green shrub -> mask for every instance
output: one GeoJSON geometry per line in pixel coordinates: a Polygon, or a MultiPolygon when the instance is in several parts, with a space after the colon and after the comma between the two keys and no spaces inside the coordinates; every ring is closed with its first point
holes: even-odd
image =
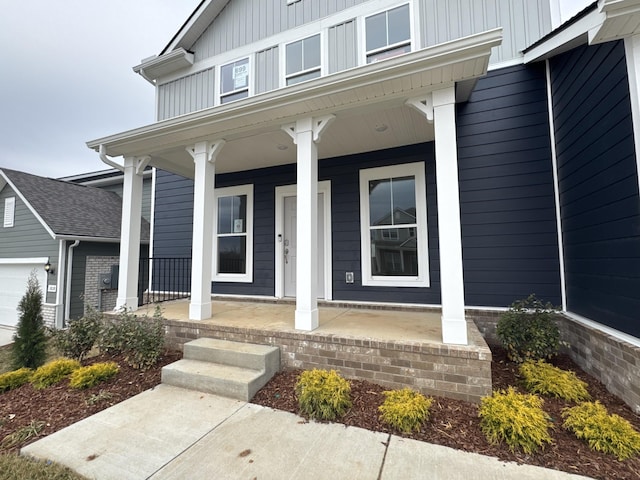
{"type": "Polygon", "coordinates": [[[381,421],[404,433],[409,433],[420,430],[421,426],[428,418],[430,413],[429,410],[433,400],[407,387],[400,390],[384,391],[385,399],[384,403],[378,408],[381,413],[380,417],[381,421]]]}
{"type": "Polygon", "coordinates": [[[114,355],[124,354],[124,362],[134,368],[144,370],[154,365],[164,350],[165,334],[160,310],[156,309],[154,316],[150,318],[146,315],[139,317],[125,310],[121,311],[116,320],[106,323],[101,335],[99,347],[101,351],[114,355]]]}
{"type": "Polygon", "coordinates": [[[295,390],[298,400],[300,411],[311,418],[315,418],[323,420],[334,420],[344,415],[351,406],[350,392],[351,390],[349,382],[338,374],[335,370],[328,371],[324,370],[314,369],[312,370],[303,372],[296,383],[295,390]]]}
{"type": "Polygon", "coordinates": [[[28,279],[26,292],[18,304],[19,320],[13,340],[12,351],[13,368],[18,369],[23,367],[32,368],[37,368],[45,362],[47,341],[42,312],[43,294],[36,276],[36,271],[32,271],[28,279]]]}
{"type": "Polygon", "coordinates": [[[561,398],[570,401],[578,402],[590,399],[590,396],[587,390],[587,383],[579,379],[574,372],[563,370],[548,363],[543,360],[533,361],[529,360],[520,365],[519,371],[523,378],[523,385],[525,389],[531,393],[561,398]]]}
{"type": "Polygon", "coordinates": [[[574,433],[580,439],[586,440],[591,449],[609,454],[613,454],[620,460],[627,459],[640,453],[640,435],[627,420],[615,414],[609,414],[606,408],[597,400],[596,402],[585,402],[577,406],[563,410],[562,416],[565,420],[563,426],[574,433]]]}
{"type": "Polygon", "coordinates": [[[558,352],[560,341],[559,329],[555,321],[556,309],[549,303],[544,304],[532,294],[527,299],[514,302],[506,313],[502,315],[497,324],[497,335],[511,360],[519,363],[528,360],[534,360],[550,358],[558,352]]]}
{"type": "Polygon", "coordinates": [[[82,366],[77,360],[67,359],[63,358],[49,362],[34,371],[31,380],[32,385],[37,389],[43,389],[57,383],[69,375],[75,370],[76,370],[82,366]]]}
{"type": "Polygon", "coordinates": [[[550,419],[542,408],[545,400],[535,395],[518,393],[511,387],[506,391],[494,392],[492,396],[482,398],[479,410],[481,429],[491,444],[498,444],[504,441],[513,452],[517,448],[521,448],[523,452],[530,454],[552,441],[548,430],[551,425],[550,419]]]}
{"type": "Polygon", "coordinates": [[[23,368],[2,374],[0,374],[0,392],[7,391],[21,386],[25,384],[30,382],[33,372],[30,368],[23,368]]]}
{"type": "Polygon", "coordinates": [[[101,363],[96,363],[89,366],[83,367],[76,370],[71,374],[70,381],[70,387],[79,389],[90,388],[115,376],[119,371],[119,366],[114,362],[105,362],[101,363]]]}
{"type": "Polygon", "coordinates": [[[68,328],[61,330],[54,330],[52,333],[52,340],[54,345],[59,352],[66,357],[82,361],[92,349],[96,342],[100,334],[102,325],[104,321],[103,314],[88,306],[87,314],[81,318],[69,321],[68,328]]]}

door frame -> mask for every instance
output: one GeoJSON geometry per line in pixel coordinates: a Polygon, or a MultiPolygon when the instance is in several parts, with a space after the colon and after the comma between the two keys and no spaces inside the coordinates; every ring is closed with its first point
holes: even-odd
{"type": "MultiPolygon", "coordinates": [[[[293,185],[278,186],[275,190],[275,235],[274,239],[275,245],[275,298],[284,298],[284,253],[283,249],[284,231],[284,201],[285,197],[293,196],[297,196],[297,187],[294,183],[293,185]]],[[[331,225],[331,181],[318,181],[318,194],[323,193],[324,214],[324,300],[332,300],[332,247],[331,242],[332,236],[331,225]]]]}

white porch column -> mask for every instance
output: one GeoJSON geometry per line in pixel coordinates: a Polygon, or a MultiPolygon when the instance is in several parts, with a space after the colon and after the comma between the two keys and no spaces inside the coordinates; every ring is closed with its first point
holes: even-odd
{"type": "Polygon", "coordinates": [[[215,169],[215,161],[219,152],[224,145],[224,139],[214,142],[199,142],[186,150],[193,156],[195,166],[194,189],[192,263],[191,298],[189,309],[189,320],[201,320],[210,318],[212,313],[211,299],[212,266],[213,244],[213,228],[215,169]]]}
{"type": "Polygon", "coordinates": [[[323,131],[334,118],[333,116],[318,118],[304,118],[299,120],[294,124],[282,128],[290,135],[297,146],[297,227],[296,294],[295,328],[301,330],[311,331],[317,328],[319,324],[317,301],[317,217],[318,179],[318,161],[317,144],[323,131]]]}
{"type": "Polygon", "coordinates": [[[438,215],[442,316],[442,325],[443,343],[468,345],[464,303],[464,291],[460,211],[455,114],[455,87],[451,86],[432,92],[427,99],[411,100],[407,103],[418,109],[434,124],[438,215]]]}
{"type": "Polygon", "coordinates": [[[138,277],[140,253],[141,218],[143,183],[143,172],[150,160],[149,156],[144,157],[125,157],[123,170],[124,176],[121,226],[120,263],[119,273],[118,294],[116,304],[116,309],[124,308],[133,311],[138,309],[138,277]]]}

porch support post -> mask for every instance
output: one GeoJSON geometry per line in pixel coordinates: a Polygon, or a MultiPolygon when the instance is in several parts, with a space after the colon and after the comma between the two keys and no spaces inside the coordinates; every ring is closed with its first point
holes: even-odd
{"type": "Polygon", "coordinates": [[[297,146],[297,224],[296,228],[297,242],[296,275],[296,297],[295,328],[300,330],[311,331],[317,328],[319,324],[317,301],[317,241],[318,223],[317,219],[318,179],[318,158],[317,145],[324,130],[334,118],[333,116],[318,118],[306,118],[300,119],[294,124],[282,128],[290,135],[297,146]]]}
{"type": "Polygon", "coordinates": [[[116,310],[123,308],[134,312],[138,307],[138,279],[140,255],[141,217],[142,208],[143,172],[150,160],[149,156],[143,157],[124,157],[124,178],[121,226],[120,263],[118,286],[118,294],[116,304],[116,310]]]}
{"type": "Polygon", "coordinates": [[[189,320],[203,320],[212,316],[211,298],[213,240],[213,228],[215,169],[215,161],[219,152],[224,144],[224,139],[214,142],[198,142],[192,147],[187,148],[188,153],[193,157],[195,165],[193,225],[192,262],[191,297],[189,312],[189,320]]]}
{"type": "Polygon", "coordinates": [[[443,343],[468,345],[464,303],[464,291],[458,170],[455,113],[455,85],[432,92],[427,99],[411,100],[407,103],[418,109],[434,124],[438,215],[441,291],[443,343]]]}

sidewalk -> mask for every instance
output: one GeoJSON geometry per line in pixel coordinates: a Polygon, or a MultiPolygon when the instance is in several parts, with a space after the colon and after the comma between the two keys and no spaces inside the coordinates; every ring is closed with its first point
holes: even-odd
{"type": "Polygon", "coordinates": [[[63,464],[89,478],[101,480],[236,479],[332,479],[390,480],[395,479],[491,480],[507,479],[530,480],[575,480],[587,478],[536,467],[502,462],[496,459],[390,435],[337,424],[308,423],[296,415],[217,396],[160,385],[77,423],[23,448],[23,454],[63,464]]]}

